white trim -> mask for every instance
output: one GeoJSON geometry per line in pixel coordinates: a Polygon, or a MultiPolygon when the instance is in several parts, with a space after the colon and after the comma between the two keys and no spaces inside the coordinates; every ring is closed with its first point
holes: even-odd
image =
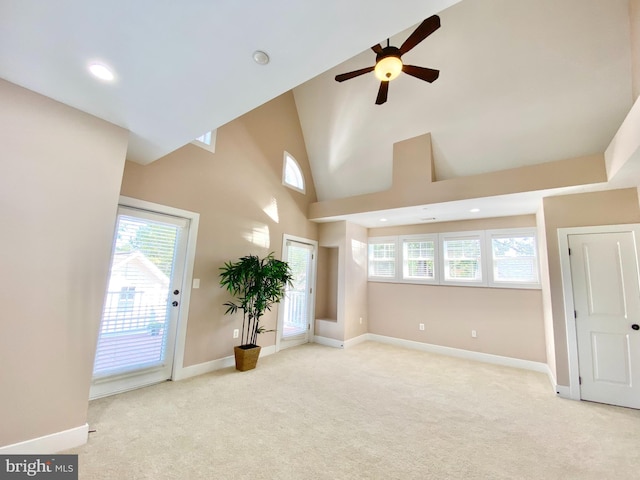
{"type": "MultiPolygon", "coordinates": [[[[173,380],[178,381],[205,374],[222,369],[236,366],[235,365],[235,359],[234,355],[185,367],[180,370],[173,380]]],[[[276,353],[275,345],[262,347],[260,353],[259,359],[260,358],[276,353]]]]}
{"type": "Polygon", "coordinates": [[[375,334],[368,334],[368,339],[372,341],[417,350],[449,356],[471,360],[498,365],[528,370],[534,371],[547,374],[549,368],[546,363],[532,361],[478,352],[407,340],[393,337],[389,337],[375,334]]]}
{"type": "Polygon", "coordinates": [[[359,344],[370,340],[369,335],[371,335],[367,333],[344,341],[344,348],[349,348],[359,344]]]}
{"type": "Polygon", "coordinates": [[[547,370],[546,372],[550,383],[554,391],[558,396],[562,398],[571,399],[570,394],[569,387],[557,384],[555,376],[552,371],[549,365],[547,363],[547,370]]]}
{"type": "MultiPolygon", "coordinates": [[[[317,265],[318,249],[318,241],[288,234],[283,234],[282,253],[282,260],[286,261],[288,250],[287,242],[290,241],[312,246],[311,277],[310,285],[311,291],[309,298],[311,304],[309,307],[309,328],[304,341],[297,342],[293,341],[286,345],[291,347],[306,343],[311,342],[314,337],[315,327],[315,312],[316,290],[317,265]]],[[[284,309],[279,306],[278,311],[275,346],[275,352],[281,351],[281,345],[282,341],[280,332],[282,332],[284,319],[284,309]]]]}
{"type": "MultiPolygon", "coordinates": [[[[569,374],[569,386],[559,386],[557,392],[561,396],[575,400],[581,400],[579,380],[579,362],[577,342],[577,333],[574,315],[575,307],[573,297],[573,291],[569,250],[569,235],[630,232],[637,238],[640,233],[640,224],[623,224],[619,225],[611,225],[578,227],[558,228],[557,232],[559,249],[564,307],[569,374]]],[[[636,242],[636,250],[639,246],[636,242]]]]}
{"type": "Polygon", "coordinates": [[[313,342],[322,345],[337,348],[343,349],[345,345],[343,341],[321,336],[315,335],[313,338],[313,342]]]}
{"type": "Polygon", "coordinates": [[[557,395],[562,398],[574,400],[580,400],[579,398],[575,399],[571,397],[570,387],[565,386],[561,385],[555,385],[555,390],[557,395]]]}
{"type": "Polygon", "coordinates": [[[86,422],[84,425],[66,430],[17,443],[0,447],[0,455],[20,454],[24,455],[37,454],[52,454],[81,446],[87,443],[88,437],[89,426],[86,422]]]}
{"type": "Polygon", "coordinates": [[[124,196],[120,196],[119,203],[121,205],[184,218],[189,219],[187,246],[185,261],[185,267],[182,280],[182,291],[179,309],[179,318],[176,335],[173,365],[172,380],[180,377],[183,366],[190,299],[193,282],[193,272],[195,259],[197,235],[199,226],[199,215],[198,213],[172,207],[142,200],[124,196]]]}

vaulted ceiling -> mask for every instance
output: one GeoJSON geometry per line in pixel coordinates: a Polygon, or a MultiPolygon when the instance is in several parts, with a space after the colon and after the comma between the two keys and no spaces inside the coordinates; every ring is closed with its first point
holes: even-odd
{"type": "Polygon", "coordinates": [[[632,105],[629,0],[352,0],[292,1],[280,0],[159,2],[152,0],[113,0],[106,2],[80,0],[0,0],[0,77],[124,127],[131,132],[128,159],[142,163],[151,162],[288,90],[293,90],[320,201],[387,189],[391,185],[392,143],[429,132],[432,136],[436,178],[445,179],[603,152],[632,105]],[[372,65],[376,56],[369,47],[390,37],[391,44],[399,46],[419,22],[437,12],[443,26],[403,58],[407,63],[440,69],[440,78],[431,84],[403,75],[391,82],[388,102],[379,106],[374,104],[379,83],[371,73],[342,83],[334,82],[334,75],[372,65]],[[111,84],[98,81],[87,73],[87,64],[99,60],[114,69],[117,78],[111,84]],[[264,67],[251,59],[255,50],[266,50],[272,61],[264,67]]]}

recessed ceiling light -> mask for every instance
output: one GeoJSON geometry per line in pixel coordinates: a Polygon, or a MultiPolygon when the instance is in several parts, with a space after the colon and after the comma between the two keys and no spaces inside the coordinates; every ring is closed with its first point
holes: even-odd
{"type": "Polygon", "coordinates": [[[113,72],[109,68],[103,64],[97,63],[91,63],[89,67],[90,72],[96,77],[102,80],[109,81],[114,80],[115,76],[113,72]]]}
{"type": "Polygon", "coordinates": [[[265,65],[269,63],[270,59],[267,53],[263,51],[258,50],[253,53],[253,58],[256,63],[261,65],[265,65]]]}
{"type": "Polygon", "coordinates": [[[474,208],[469,211],[472,213],[476,213],[480,211],[480,209],[478,208],[474,208]]]}
{"type": "Polygon", "coordinates": [[[382,218],[378,221],[383,222],[385,222],[389,220],[385,218],[382,218]]]}

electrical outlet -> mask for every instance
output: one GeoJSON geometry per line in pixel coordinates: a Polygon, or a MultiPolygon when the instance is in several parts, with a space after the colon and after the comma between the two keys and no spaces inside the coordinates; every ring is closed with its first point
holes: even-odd
{"type": "Polygon", "coordinates": [[[477,338],[477,332],[476,330],[472,330],[471,333],[471,337],[473,338],[477,338]]]}
{"type": "Polygon", "coordinates": [[[234,329],[233,332],[233,338],[236,339],[234,338],[239,338],[239,329],[234,329]]]}
{"type": "Polygon", "coordinates": [[[424,323],[420,323],[419,326],[419,330],[423,331],[425,330],[425,326],[424,323]]]}

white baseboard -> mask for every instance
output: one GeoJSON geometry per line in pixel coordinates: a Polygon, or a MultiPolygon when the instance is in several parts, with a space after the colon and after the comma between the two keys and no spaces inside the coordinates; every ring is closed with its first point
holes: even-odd
{"type": "MultiPolygon", "coordinates": [[[[226,357],[182,368],[175,371],[172,380],[177,381],[212,372],[221,369],[234,366],[235,364],[235,359],[233,355],[226,357]]],[[[265,347],[262,347],[260,353],[260,358],[270,355],[275,353],[276,349],[275,345],[265,347]]]]}
{"type": "Polygon", "coordinates": [[[344,348],[345,346],[343,341],[321,336],[315,335],[314,334],[313,341],[313,342],[318,344],[327,346],[335,348],[344,348]]]}
{"type": "Polygon", "coordinates": [[[345,341],[344,344],[344,348],[348,348],[370,340],[369,334],[367,333],[368,334],[363,334],[357,337],[352,338],[345,341]]]}
{"type": "Polygon", "coordinates": [[[546,363],[532,361],[466,350],[419,342],[373,334],[367,334],[369,340],[392,345],[455,357],[499,365],[529,370],[544,373],[548,373],[549,369],[546,363]]]}
{"type": "Polygon", "coordinates": [[[70,429],[2,447],[0,447],[0,454],[4,455],[17,454],[27,455],[32,454],[52,454],[81,446],[87,443],[89,426],[85,423],[84,425],[70,429]]]}
{"type": "Polygon", "coordinates": [[[569,386],[557,385],[555,385],[555,390],[558,396],[562,398],[568,399],[572,399],[572,398],[569,386]]]}
{"type": "Polygon", "coordinates": [[[551,370],[551,369],[547,364],[547,372],[548,378],[553,389],[557,396],[564,398],[571,399],[570,387],[557,384],[557,381],[555,376],[551,370]]]}
{"type": "Polygon", "coordinates": [[[364,334],[350,339],[345,341],[339,340],[334,339],[317,335],[313,337],[313,342],[319,344],[336,348],[348,348],[364,342],[370,340],[369,334],[364,334]]]}

